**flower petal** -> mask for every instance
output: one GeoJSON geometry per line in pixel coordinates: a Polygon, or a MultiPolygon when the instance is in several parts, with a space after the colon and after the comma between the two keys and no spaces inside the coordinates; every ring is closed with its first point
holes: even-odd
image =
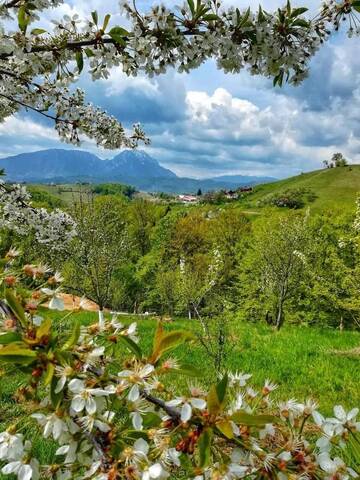
{"type": "Polygon", "coordinates": [[[188,403],[184,403],[181,410],[181,420],[182,422],[186,422],[190,420],[192,415],[192,409],[190,404],[188,403]]]}

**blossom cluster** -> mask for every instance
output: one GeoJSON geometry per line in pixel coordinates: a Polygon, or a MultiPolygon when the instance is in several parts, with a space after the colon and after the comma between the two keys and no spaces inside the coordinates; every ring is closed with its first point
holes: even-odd
{"type": "Polygon", "coordinates": [[[53,463],[43,465],[24,433],[21,419],[0,433],[0,459],[2,474],[15,474],[19,480],[28,480],[41,478],[113,480],[118,479],[141,480],[176,478],[181,471],[186,471],[186,478],[198,480],[252,478],[336,479],[345,480],[359,477],[359,459],[352,462],[350,453],[358,451],[360,439],[360,423],[356,419],[358,408],[347,412],[340,406],[334,407],[334,418],[326,418],[318,412],[316,402],[310,399],[304,403],[294,400],[280,401],[272,396],[278,386],[267,379],[260,389],[249,383],[252,375],[241,372],[224,373],[210,389],[205,389],[199,380],[190,382],[183,392],[176,391],[171,379],[173,375],[200,375],[194,368],[183,364],[170,354],[181,343],[195,341],[190,332],[165,330],[160,322],[157,327],[151,352],[146,352],[140,347],[136,324],[123,325],[115,315],[107,319],[103,325],[82,326],[76,321],[66,334],[62,319],[50,321],[45,310],[39,310],[39,296],[51,297],[61,281],[60,274],[53,275],[45,267],[30,265],[17,265],[17,253],[11,250],[1,264],[3,271],[0,277],[4,298],[1,302],[2,319],[0,339],[0,361],[3,368],[18,366],[30,379],[14,394],[18,401],[25,402],[45,441],[54,441],[58,445],[53,463]]]}
{"type": "Polygon", "coordinates": [[[31,196],[24,185],[10,185],[0,180],[0,215],[2,227],[13,231],[21,235],[27,235],[32,232],[39,243],[45,245],[54,251],[62,250],[76,236],[76,226],[74,220],[66,213],[59,209],[49,212],[44,208],[34,208],[31,204],[31,196]]]}
{"type": "Polygon", "coordinates": [[[306,77],[310,59],[334,29],[338,29],[345,19],[349,19],[349,36],[359,33],[357,14],[360,8],[356,0],[329,1],[324,3],[319,14],[312,20],[306,16],[307,8],[294,8],[289,4],[271,14],[260,7],[257,12],[223,7],[220,0],[188,1],[177,11],[172,11],[161,5],[156,5],[147,13],[139,12],[135,2],[121,1],[121,8],[128,18],[131,27],[110,26],[110,14],[99,20],[97,12],[92,12],[91,19],[81,20],[78,15],[66,15],[62,20],[53,22],[52,32],[39,28],[30,29],[31,23],[40,19],[38,13],[45,9],[62,4],[62,0],[39,0],[30,3],[19,1],[3,2],[0,6],[0,17],[7,21],[0,25],[0,119],[4,119],[22,107],[33,110],[54,120],[58,132],[64,141],[79,144],[81,133],[94,139],[98,145],[108,148],[118,148],[122,146],[136,146],[139,141],[147,142],[144,131],[136,124],[132,133],[125,132],[124,128],[114,117],[86,102],[82,90],[71,91],[71,84],[77,81],[83,69],[87,68],[93,80],[109,77],[112,67],[120,67],[127,75],[136,75],[141,72],[151,76],[163,73],[171,66],[181,72],[195,69],[209,58],[215,58],[219,69],[234,73],[246,68],[253,74],[274,78],[274,85],[288,81],[296,85],[306,77]],[[7,28],[13,18],[18,20],[18,28],[15,32],[7,28]]]}

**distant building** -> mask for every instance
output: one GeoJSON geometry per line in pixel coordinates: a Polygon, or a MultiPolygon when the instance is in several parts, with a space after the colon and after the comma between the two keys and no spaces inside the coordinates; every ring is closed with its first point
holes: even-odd
{"type": "Polygon", "coordinates": [[[185,204],[194,203],[198,203],[199,199],[197,196],[191,195],[179,195],[178,198],[179,201],[185,204]]]}
{"type": "Polygon", "coordinates": [[[236,191],[228,190],[229,191],[224,191],[224,194],[227,199],[232,200],[238,199],[238,193],[236,191]]]}

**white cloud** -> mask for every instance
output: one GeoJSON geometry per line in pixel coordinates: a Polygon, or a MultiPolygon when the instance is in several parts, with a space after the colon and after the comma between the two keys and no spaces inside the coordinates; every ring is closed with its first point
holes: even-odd
{"type": "Polygon", "coordinates": [[[22,118],[18,115],[11,117],[7,118],[3,123],[0,123],[0,137],[16,136],[18,139],[23,141],[27,139],[30,140],[41,138],[49,140],[53,139],[57,139],[57,134],[53,129],[44,126],[29,119],[22,118]]]}

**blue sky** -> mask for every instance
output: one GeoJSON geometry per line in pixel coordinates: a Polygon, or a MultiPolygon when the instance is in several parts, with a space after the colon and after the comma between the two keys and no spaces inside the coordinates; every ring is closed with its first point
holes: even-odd
{"type": "MultiPolygon", "coordinates": [[[[127,126],[139,120],[152,140],[146,151],[181,176],[205,177],[227,174],[249,174],[282,177],[317,168],[336,151],[341,151],[353,163],[360,163],[360,71],[359,38],[349,39],[340,32],[314,57],[309,78],[300,87],[273,88],[270,80],[250,76],[246,71],[236,75],[224,75],[211,61],[189,74],[179,74],[172,70],[162,76],[150,79],[144,77],[128,78],[118,69],[113,71],[109,80],[94,83],[84,75],[80,84],[86,89],[89,100],[103,107],[116,116],[127,126]]],[[[0,156],[53,147],[64,148],[49,124],[34,116],[21,113],[0,125],[0,156]]],[[[89,14],[91,10],[98,9],[100,14],[113,11],[113,23],[124,23],[118,13],[117,2],[101,2],[97,0],[77,0],[58,9],[48,17],[58,17],[65,13],[89,14]]],[[[92,142],[84,141],[81,147],[106,159],[118,153],[98,149],[92,142]]],[[[320,4],[317,0],[310,0],[307,4],[315,15],[320,4]]],[[[266,0],[268,10],[284,3],[277,0],[266,0]]],[[[242,1],[234,0],[233,4],[243,8],[248,5],[242,1]]],[[[168,1],[168,5],[173,6],[180,2],[168,1]]],[[[151,2],[139,2],[143,8],[151,2]]],[[[256,8],[257,2],[251,0],[250,5],[256,8]]],[[[303,5],[305,1],[296,4],[303,5]]]]}

